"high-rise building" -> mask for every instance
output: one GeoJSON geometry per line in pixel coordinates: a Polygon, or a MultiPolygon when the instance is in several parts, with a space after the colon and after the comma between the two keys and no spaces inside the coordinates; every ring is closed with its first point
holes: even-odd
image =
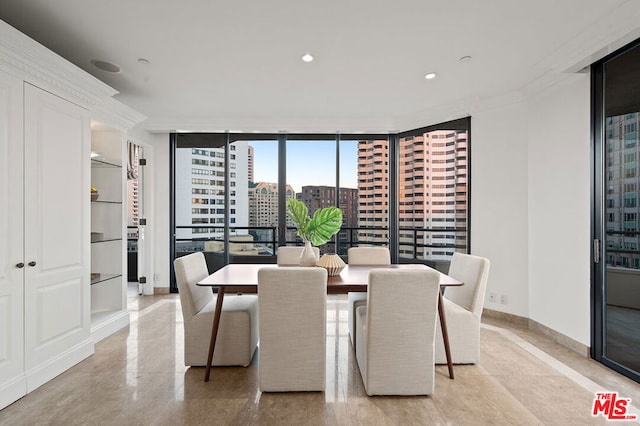
{"type": "Polygon", "coordinates": [[[360,140],[358,144],[358,225],[359,229],[358,238],[360,244],[388,244],[389,202],[389,140],[360,140]]]}
{"type": "MultiPolygon", "coordinates": [[[[260,182],[256,184],[249,184],[248,197],[248,218],[250,227],[271,227],[273,230],[253,230],[257,236],[256,241],[271,241],[274,237],[274,233],[279,224],[278,211],[278,183],[260,182]]],[[[295,193],[292,187],[287,184],[285,198],[295,198],[295,193]]],[[[286,226],[294,226],[293,222],[287,217],[286,226]]]]}
{"type": "Polygon", "coordinates": [[[139,185],[138,178],[140,170],[139,161],[140,146],[133,150],[132,145],[135,146],[130,140],[128,143],[128,149],[130,157],[128,166],[127,175],[127,226],[138,226],[139,222],[139,185]]]}
{"type": "MultiPolygon", "coordinates": [[[[308,207],[311,217],[315,210],[336,205],[335,191],[335,187],[327,186],[303,186],[301,192],[296,194],[296,198],[304,203],[308,207]]],[[[343,227],[358,227],[358,189],[350,188],[340,188],[339,193],[339,199],[337,207],[341,209],[343,213],[343,227]]]]}
{"type": "Polygon", "coordinates": [[[248,146],[247,167],[248,181],[250,182],[254,182],[254,150],[253,146],[249,145],[248,146]]]}
{"type": "Polygon", "coordinates": [[[399,234],[400,256],[428,260],[448,260],[455,251],[457,244],[466,249],[467,230],[467,150],[467,131],[436,130],[418,135],[400,138],[399,197],[399,234]]]}
{"type": "MultiPolygon", "coordinates": [[[[398,208],[400,256],[426,260],[448,260],[458,246],[466,247],[467,230],[467,131],[437,130],[418,135],[402,137],[399,142],[398,208]]],[[[385,140],[361,140],[358,147],[359,231],[359,244],[388,244],[389,202],[389,142],[385,140]]]]}
{"type": "Polygon", "coordinates": [[[640,216],[640,204],[638,200],[640,189],[640,173],[638,173],[638,162],[640,158],[640,148],[637,142],[637,133],[640,126],[640,113],[631,113],[607,118],[606,139],[606,219],[607,233],[606,237],[607,253],[607,264],[611,266],[640,269],[640,257],[637,253],[640,242],[638,223],[640,216]]]}
{"type": "MultiPolygon", "coordinates": [[[[176,230],[176,239],[209,238],[222,238],[225,219],[225,155],[224,148],[181,148],[176,150],[175,166],[176,174],[175,190],[176,220],[177,227],[186,226],[176,230]]],[[[237,141],[229,146],[229,223],[232,228],[239,227],[233,234],[244,235],[248,233],[247,227],[249,223],[248,209],[248,145],[246,141],[237,141]]]]}

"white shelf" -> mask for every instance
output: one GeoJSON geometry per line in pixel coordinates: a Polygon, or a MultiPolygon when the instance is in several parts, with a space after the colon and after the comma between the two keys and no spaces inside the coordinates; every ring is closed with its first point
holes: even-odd
{"type": "Polygon", "coordinates": [[[118,130],[103,129],[92,131],[92,151],[100,153],[100,158],[91,158],[91,186],[98,190],[98,198],[91,203],[91,335],[94,341],[99,341],[129,324],[129,316],[126,304],[127,291],[126,284],[126,210],[123,202],[126,188],[126,175],[123,167],[126,149],[126,135],[118,130]]]}

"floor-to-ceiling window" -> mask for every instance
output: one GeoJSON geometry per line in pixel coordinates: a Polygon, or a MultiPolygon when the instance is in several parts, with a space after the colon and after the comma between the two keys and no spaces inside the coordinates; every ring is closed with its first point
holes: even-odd
{"type": "Polygon", "coordinates": [[[277,232],[280,221],[278,209],[278,141],[274,135],[241,135],[230,135],[229,195],[236,198],[229,207],[228,216],[230,243],[228,249],[231,263],[236,263],[241,261],[256,262],[255,256],[269,257],[274,255],[277,245],[277,232]]]}
{"type": "Polygon", "coordinates": [[[470,126],[469,119],[462,119],[399,134],[399,176],[398,191],[399,255],[400,259],[430,261],[435,263],[448,262],[455,251],[467,252],[469,246],[470,168],[470,153],[469,144],[470,126]]]}
{"type": "MultiPolygon", "coordinates": [[[[288,188],[293,192],[295,198],[307,206],[310,216],[313,216],[314,212],[323,208],[336,205],[336,137],[332,134],[327,135],[287,135],[286,150],[286,176],[288,188]]],[[[294,227],[289,227],[286,239],[287,245],[295,245],[297,241],[294,227]]],[[[335,239],[320,247],[320,253],[335,252],[335,239]]]]}
{"type": "MultiPolygon", "coordinates": [[[[446,262],[455,250],[468,251],[468,143],[470,118],[414,131],[415,135],[355,134],[217,134],[186,133],[172,134],[172,259],[194,251],[204,252],[210,271],[230,262],[273,263],[279,246],[298,244],[292,224],[287,221],[285,207],[287,198],[296,198],[306,204],[311,215],[317,209],[332,205],[338,206],[343,211],[343,228],[331,241],[320,248],[322,253],[335,252],[345,256],[349,247],[360,245],[381,245],[390,247],[393,261],[432,263],[446,262]],[[397,256],[400,243],[403,251],[397,256]]],[[[172,272],[172,291],[176,290],[172,272]]]]}
{"type": "Polygon", "coordinates": [[[594,149],[594,233],[593,312],[592,344],[594,358],[640,382],[640,206],[638,202],[640,187],[640,144],[638,138],[640,123],[640,43],[636,43],[592,66],[594,149]]]}

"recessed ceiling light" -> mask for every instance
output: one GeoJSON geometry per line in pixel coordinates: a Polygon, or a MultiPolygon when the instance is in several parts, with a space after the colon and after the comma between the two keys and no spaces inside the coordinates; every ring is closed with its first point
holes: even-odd
{"type": "Polygon", "coordinates": [[[310,62],[314,60],[314,57],[310,54],[308,53],[302,56],[302,60],[305,62],[310,62]]]}
{"type": "Polygon", "coordinates": [[[430,79],[434,79],[436,77],[436,73],[430,72],[432,73],[428,73],[425,75],[425,79],[430,80],[430,79]]]}
{"type": "Polygon", "coordinates": [[[99,60],[93,59],[95,60],[91,60],[91,64],[93,65],[100,70],[112,73],[118,73],[121,71],[120,67],[112,63],[105,61],[99,60]]]}

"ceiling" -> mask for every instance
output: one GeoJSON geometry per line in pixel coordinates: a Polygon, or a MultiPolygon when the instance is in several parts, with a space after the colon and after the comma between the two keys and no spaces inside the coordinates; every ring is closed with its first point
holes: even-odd
{"type": "Polygon", "coordinates": [[[432,124],[434,120],[472,114],[477,103],[551,84],[567,72],[576,72],[593,60],[639,35],[640,3],[634,0],[444,0],[273,0],[269,1],[161,0],[18,0],[0,2],[0,18],[119,91],[115,98],[149,117],[145,125],[150,129],[274,131],[279,130],[359,130],[368,131],[407,130],[402,126],[432,124]],[[117,75],[93,67],[91,60],[109,61],[122,69],[117,75]],[[300,57],[307,52],[316,56],[314,62],[304,63],[300,57]],[[433,81],[423,78],[428,71],[438,73],[433,81]]]}

